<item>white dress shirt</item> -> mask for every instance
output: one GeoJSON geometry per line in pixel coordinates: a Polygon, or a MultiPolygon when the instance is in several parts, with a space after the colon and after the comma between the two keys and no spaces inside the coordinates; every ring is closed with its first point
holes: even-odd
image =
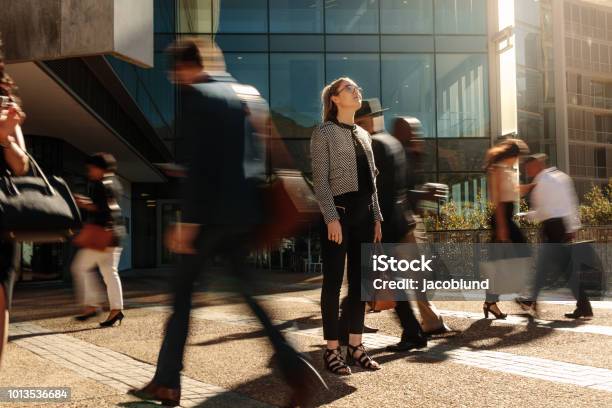
{"type": "Polygon", "coordinates": [[[540,222],[553,218],[563,218],[567,233],[571,233],[577,231],[581,226],[578,210],[578,200],[574,188],[573,182],[569,176],[556,168],[552,167],[542,171],[534,178],[533,182],[535,185],[531,193],[530,200],[533,211],[529,212],[530,219],[540,222]]]}

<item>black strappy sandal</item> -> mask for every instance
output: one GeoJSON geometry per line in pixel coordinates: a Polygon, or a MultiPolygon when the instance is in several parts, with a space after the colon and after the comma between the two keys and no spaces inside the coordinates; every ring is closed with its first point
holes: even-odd
{"type": "Polygon", "coordinates": [[[363,344],[359,344],[358,346],[354,346],[350,345],[347,346],[347,355],[346,360],[349,365],[354,365],[358,364],[362,368],[367,370],[376,371],[382,368],[380,365],[369,356],[363,344]],[[354,357],[355,353],[361,350],[361,354],[358,358],[354,357]]]}
{"type": "Polygon", "coordinates": [[[342,356],[341,348],[339,347],[335,349],[326,349],[323,357],[325,366],[327,370],[337,375],[350,375],[351,371],[350,367],[346,364],[342,356]]]}

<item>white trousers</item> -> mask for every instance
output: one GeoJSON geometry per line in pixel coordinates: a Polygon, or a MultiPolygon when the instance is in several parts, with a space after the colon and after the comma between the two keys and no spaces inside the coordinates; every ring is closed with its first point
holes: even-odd
{"type": "Polygon", "coordinates": [[[101,273],[106,286],[108,299],[111,310],[123,310],[123,302],[122,287],[118,272],[118,267],[122,248],[121,247],[110,248],[106,251],[100,251],[84,248],[79,250],[76,254],[72,263],[71,268],[79,302],[85,306],[100,306],[104,299],[102,295],[103,291],[100,284],[99,279],[94,268],[98,267],[101,273]]]}

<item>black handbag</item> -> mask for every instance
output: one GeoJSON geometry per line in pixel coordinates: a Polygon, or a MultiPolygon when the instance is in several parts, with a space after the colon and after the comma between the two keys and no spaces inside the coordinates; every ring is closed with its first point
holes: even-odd
{"type": "Polygon", "coordinates": [[[66,182],[61,178],[54,176],[47,178],[34,159],[30,154],[27,153],[33,174],[25,176],[13,176],[8,172],[0,177],[0,240],[41,243],[66,241],[81,224],[81,215],[73,196],[66,182]]]}

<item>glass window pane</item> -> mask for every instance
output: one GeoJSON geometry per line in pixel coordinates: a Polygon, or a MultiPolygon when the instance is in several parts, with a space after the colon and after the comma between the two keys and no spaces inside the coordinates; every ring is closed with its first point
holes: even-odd
{"type": "Polygon", "coordinates": [[[379,15],[378,0],[335,0],[326,4],[326,33],[379,33],[379,15]]]}
{"type": "Polygon", "coordinates": [[[267,32],[268,26],[268,15],[267,0],[251,0],[247,1],[241,0],[224,0],[219,2],[220,6],[219,17],[219,28],[218,32],[225,33],[258,33],[267,32]]]}
{"type": "Polygon", "coordinates": [[[489,137],[490,132],[489,123],[488,88],[487,55],[455,54],[437,54],[436,60],[437,109],[438,115],[438,137],[489,137]]]}
{"type": "Polygon", "coordinates": [[[486,34],[486,26],[487,6],[485,0],[435,0],[435,32],[441,34],[486,34]]]}
{"type": "Polygon", "coordinates": [[[362,54],[327,54],[327,66],[326,77],[328,82],[340,77],[346,76],[354,80],[363,90],[363,98],[380,98],[380,64],[378,55],[362,54]]]}
{"type": "MultiPolygon", "coordinates": [[[[178,5],[178,31],[182,33],[212,33],[212,17],[211,0],[179,0],[178,5]]],[[[169,4],[173,2],[165,2],[169,4]]]]}
{"type": "Polygon", "coordinates": [[[228,72],[232,74],[239,82],[254,86],[266,100],[269,100],[268,60],[268,54],[248,53],[225,53],[225,59],[228,72]]]}
{"type": "Polygon", "coordinates": [[[321,33],[323,30],[323,0],[270,0],[270,31],[274,33],[321,33]]]}
{"type": "Polygon", "coordinates": [[[463,173],[440,173],[438,182],[449,185],[450,201],[455,202],[459,211],[463,211],[464,209],[477,207],[480,208],[486,204],[487,198],[487,186],[485,174],[463,173]]]}
{"type": "Polygon", "coordinates": [[[429,34],[433,33],[433,0],[380,0],[381,4],[381,32],[384,34],[429,34]]]}
{"type": "Polygon", "coordinates": [[[438,159],[439,171],[481,171],[484,161],[484,157],[490,143],[488,139],[438,139],[438,159]]]}
{"type": "Polygon", "coordinates": [[[324,86],[324,54],[271,54],[270,81],[270,102],[275,118],[275,123],[282,137],[293,137],[302,136],[304,127],[308,128],[313,126],[321,121],[320,93],[324,86]]]}
{"type": "Polygon", "coordinates": [[[170,33],[175,31],[175,8],[174,2],[169,1],[165,0],[154,0],[154,31],[157,33],[170,33]]]}
{"type": "Polygon", "coordinates": [[[403,54],[382,54],[382,102],[384,107],[391,108],[386,114],[386,127],[390,130],[394,116],[412,116],[420,120],[424,128],[424,137],[435,137],[434,114],[434,78],[433,55],[403,54]]]}

